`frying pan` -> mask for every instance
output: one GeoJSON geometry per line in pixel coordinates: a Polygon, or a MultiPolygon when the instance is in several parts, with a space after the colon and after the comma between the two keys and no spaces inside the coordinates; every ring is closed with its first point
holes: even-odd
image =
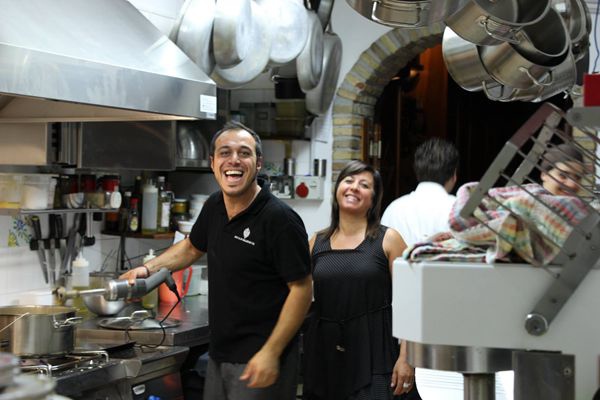
{"type": "Polygon", "coordinates": [[[213,34],[213,47],[216,64],[222,69],[234,67],[252,53],[251,46],[255,42],[251,41],[253,20],[252,19],[252,6],[254,2],[251,0],[219,0],[216,4],[214,17],[213,34]]]}
{"type": "MultiPolygon", "coordinates": [[[[220,65],[218,61],[210,77],[214,80],[218,87],[226,89],[232,89],[240,87],[250,82],[260,75],[265,69],[268,63],[272,41],[269,17],[260,4],[252,0],[251,5],[251,22],[250,29],[246,38],[252,45],[244,59],[233,67],[225,68],[220,65]]],[[[215,41],[215,58],[217,53],[217,46],[215,41]]]]}
{"type": "Polygon", "coordinates": [[[306,107],[308,111],[316,115],[322,116],[326,113],[334,97],[340,72],[342,53],[342,43],[340,38],[333,32],[326,32],[323,39],[324,45],[324,52],[322,68],[322,74],[318,83],[315,88],[306,92],[306,107]]]}
{"type": "Polygon", "coordinates": [[[309,34],[308,39],[303,49],[296,59],[296,64],[298,80],[301,88],[305,93],[310,90],[316,87],[322,74],[323,58],[323,33],[321,25],[317,15],[314,11],[309,11],[309,34]]]}
{"type": "Polygon", "coordinates": [[[276,66],[287,63],[295,59],[303,49],[308,39],[308,12],[302,3],[298,0],[259,0],[258,2],[263,6],[263,10],[269,15],[273,37],[269,65],[276,66]]]}
{"type": "Polygon", "coordinates": [[[170,35],[170,39],[193,61],[208,75],[210,75],[215,65],[215,60],[212,51],[212,33],[215,10],[215,0],[186,0],[182,7],[177,21],[170,35]]]}

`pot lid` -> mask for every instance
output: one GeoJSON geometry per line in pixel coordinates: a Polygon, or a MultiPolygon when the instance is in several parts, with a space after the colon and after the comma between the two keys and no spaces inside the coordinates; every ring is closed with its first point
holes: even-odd
{"type": "MultiPolygon", "coordinates": [[[[114,317],[110,318],[105,318],[98,321],[98,325],[102,328],[120,330],[138,330],[161,329],[161,324],[158,320],[149,318],[142,320],[136,320],[129,317],[114,317]]],[[[172,328],[180,325],[181,321],[174,319],[168,319],[162,322],[162,328],[172,328]]]]}

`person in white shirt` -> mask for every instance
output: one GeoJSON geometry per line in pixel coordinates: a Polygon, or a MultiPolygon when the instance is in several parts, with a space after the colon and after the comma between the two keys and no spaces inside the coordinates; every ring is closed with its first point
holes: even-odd
{"type": "Polygon", "coordinates": [[[388,206],[382,216],[381,223],[386,226],[395,229],[403,238],[408,247],[420,242],[426,241],[432,235],[449,230],[448,221],[450,212],[456,198],[449,194],[456,184],[459,155],[458,151],[453,144],[445,140],[437,138],[432,138],[418,146],[415,153],[413,167],[419,184],[414,191],[395,200],[388,206]]]}

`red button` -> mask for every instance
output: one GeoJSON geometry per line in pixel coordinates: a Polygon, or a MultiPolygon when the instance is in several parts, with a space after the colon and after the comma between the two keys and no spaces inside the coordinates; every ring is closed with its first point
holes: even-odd
{"type": "Polygon", "coordinates": [[[302,182],[296,188],[296,193],[299,197],[303,198],[307,197],[309,193],[309,188],[304,184],[306,183],[302,182]]]}

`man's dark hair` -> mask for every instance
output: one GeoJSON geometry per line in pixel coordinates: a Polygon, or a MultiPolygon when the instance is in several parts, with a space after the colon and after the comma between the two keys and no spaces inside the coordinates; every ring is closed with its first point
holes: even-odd
{"type": "Polygon", "coordinates": [[[329,227],[322,231],[327,239],[331,238],[339,226],[339,205],[337,199],[337,191],[340,184],[346,177],[358,174],[364,172],[368,172],[372,174],[374,183],[372,200],[372,204],[367,213],[367,227],[366,236],[370,238],[374,238],[380,225],[381,204],[383,195],[383,182],[380,174],[375,168],[370,165],[358,160],[352,160],[341,171],[336,181],[333,191],[331,218],[331,222],[329,227]]]}
{"type": "Polygon", "coordinates": [[[415,152],[414,159],[414,169],[418,182],[428,181],[437,183],[443,185],[454,175],[458,168],[459,154],[455,146],[451,143],[445,140],[438,138],[432,138],[418,146],[415,152]]]}
{"type": "Polygon", "coordinates": [[[262,156],[262,143],[260,138],[258,134],[254,131],[240,122],[236,121],[230,121],[225,123],[223,127],[213,135],[210,145],[210,155],[214,157],[215,147],[215,143],[218,137],[222,134],[228,131],[235,130],[242,130],[248,132],[254,139],[256,144],[255,149],[256,154],[257,158],[262,156]]]}

